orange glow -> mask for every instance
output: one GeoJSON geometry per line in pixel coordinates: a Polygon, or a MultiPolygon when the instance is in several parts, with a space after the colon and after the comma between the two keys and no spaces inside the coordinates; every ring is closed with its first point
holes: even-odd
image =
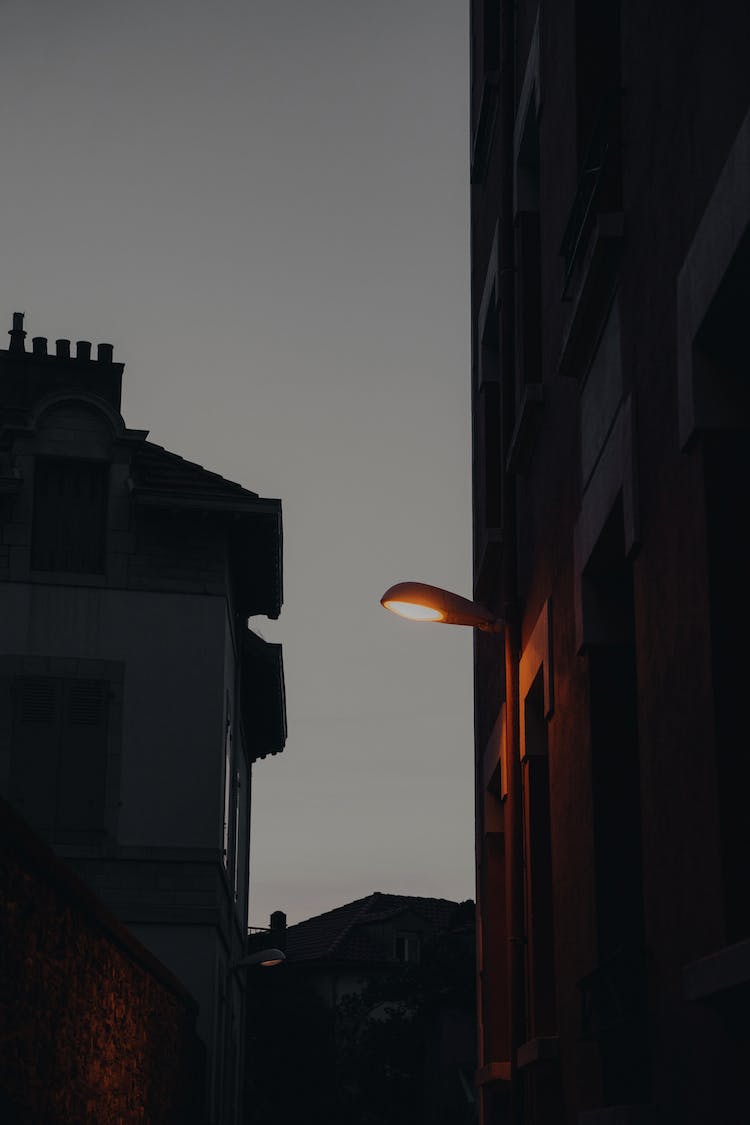
{"type": "Polygon", "coordinates": [[[282,963],[284,959],[278,958],[274,959],[271,959],[260,962],[261,967],[269,967],[278,965],[282,963]]]}
{"type": "Polygon", "coordinates": [[[408,602],[392,600],[389,600],[382,603],[386,608],[408,619],[418,621],[443,621],[444,615],[440,610],[430,606],[408,602]]]}

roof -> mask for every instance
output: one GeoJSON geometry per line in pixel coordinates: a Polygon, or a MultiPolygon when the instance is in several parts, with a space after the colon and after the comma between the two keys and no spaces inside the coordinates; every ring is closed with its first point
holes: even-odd
{"type": "Polygon", "coordinates": [[[450,927],[459,904],[445,899],[387,894],[375,892],[367,896],[289,927],[286,932],[286,953],[289,961],[331,960],[356,962],[392,959],[391,947],[386,950],[377,931],[377,923],[397,922],[398,916],[405,913],[418,914],[425,922],[425,929],[433,933],[450,927]]]}
{"type": "Polygon", "coordinates": [[[142,507],[203,512],[230,518],[230,530],[235,559],[234,570],[245,616],[263,614],[273,618],[278,617],[283,599],[282,580],[282,533],[280,500],[261,497],[256,493],[149,441],[142,441],[134,452],[131,463],[131,492],[135,503],[142,507]]]}
{"type": "Polygon", "coordinates": [[[261,499],[258,494],[170,451],[152,442],[144,441],[135,452],[132,462],[131,474],[133,492],[140,497],[173,492],[179,497],[189,497],[195,503],[202,499],[213,504],[222,501],[233,508],[247,506],[255,508],[278,502],[261,499]]]}

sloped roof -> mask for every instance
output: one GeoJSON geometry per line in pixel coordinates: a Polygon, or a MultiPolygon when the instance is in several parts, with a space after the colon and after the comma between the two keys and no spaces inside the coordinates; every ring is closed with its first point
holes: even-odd
{"type": "Polygon", "coordinates": [[[224,500],[234,507],[248,501],[254,508],[260,499],[261,504],[277,503],[273,501],[262,501],[258,494],[170,451],[149,441],[144,441],[135,452],[132,463],[132,475],[133,491],[140,494],[173,492],[190,496],[197,501],[202,497],[213,502],[224,500]]]}
{"type": "Polygon", "coordinates": [[[370,929],[378,923],[396,921],[398,916],[406,912],[417,914],[424,919],[428,931],[435,932],[449,928],[459,904],[445,899],[375,893],[289,927],[286,932],[286,950],[289,961],[329,960],[344,961],[362,961],[383,960],[384,954],[382,943],[370,929]]]}
{"type": "Polygon", "coordinates": [[[203,512],[231,519],[230,531],[234,548],[235,572],[244,614],[248,616],[261,613],[273,618],[278,617],[283,599],[281,502],[277,499],[266,498],[201,466],[148,441],[142,441],[134,452],[131,463],[131,493],[136,504],[142,507],[203,512]]]}

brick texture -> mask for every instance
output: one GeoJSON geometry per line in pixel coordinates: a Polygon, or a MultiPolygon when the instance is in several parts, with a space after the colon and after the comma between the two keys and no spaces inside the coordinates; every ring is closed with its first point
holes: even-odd
{"type": "Polygon", "coordinates": [[[0,849],[2,856],[0,907],[2,938],[0,945],[0,1118],[4,1122],[114,1125],[125,1122],[200,1123],[203,1097],[194,1077],[204,1072],[194,1028],[196,1005],[178,981],[121,926],[57,857],[5,805],[0,802],[0,849]]]}

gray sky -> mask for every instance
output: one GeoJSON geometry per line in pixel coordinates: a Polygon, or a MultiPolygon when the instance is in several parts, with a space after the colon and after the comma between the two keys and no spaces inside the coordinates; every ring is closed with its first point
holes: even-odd
{"type": "Polygon", "coordinates": [[[111,342],[125,370],[123,412],[130,427],[149,428],[151,440],[284,504],[286,601],[279,622],[253,621],[264,637],[284,644],[289,730],[286,752],[254,769],[251,924],[266,925],[270,910],[285,909],[291,923],[375,890],[461,899],[474,896],[470,631],[404,623],[379,608],[379,595],[394,581],[413,577],[471,594],[468,258],[468,17],[466,0],[284,0],[0,0],[0,332],[22,310],[31,335],[111,342]]]}

